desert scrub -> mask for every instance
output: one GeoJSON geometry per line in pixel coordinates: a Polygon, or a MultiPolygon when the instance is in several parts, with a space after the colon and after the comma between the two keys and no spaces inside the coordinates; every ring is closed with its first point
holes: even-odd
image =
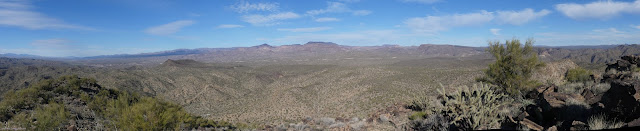
{"type": "Polygon", "coordinates": [[[618,121],[614,119],[610,121],[608,119],[605,115],[601,114],[602,115],[595,115],[589,118],[588,121],[588,125],[590,130],[596,130],[611,129],[615,129],[624,126],[624,123],[620,121],[618,121]]]}
{"type": "MultiPolygon", "coordinates": [[[[436,105],[425,108],[424,113],[426,114],[416,113],[410,117],[415,120],[422,120],[418,118],[429,118],[434,115],[442,115],[443,118],[437,120],[447,120],[447,123],[459,129],[478,130],[489,129],[496,129],[500,128],[500,124],[509,113],[499,109],[509,108],[514,101],[509,95],[497,92],[488,84],[480,83],[470,87],[464,86],[460,87],[455,91],[448,93],[443,85],[442,89],[438,89],[438,103],[442,105],[436,105]]],[[[427,123],[414,123],[412,128],[425,129],[420,127],[416,127],[414,126],[437,125],[439,124],[427,123]]],[[[423,119],[422,122],[426,122],[423,119]]],[[[429,129],[434,129],[430,127],[429,129]]]]}
{"type": "Polygon", "coordinates": [[[506,92],[514,96],[519,96],[528,91],[532,90],[535,86],[539,85],[539,82],[530,79],[534,70],[540,68],[545,64],[539,61],[533,49],[534,39],[528,39],[523,46],[519,40],[515,38],[511,40],[507,40],[504,44],[497,41],[489,42],[489,48],[486,50],[497,60],[493,63],[489,63],[489,67],[485,72],[485,76],[477,79],[477,81],[487,82],[502,88],[506,92]]]}
{"type": "MultiPolygon", "coordinates": [[[[55,102],[50,102],[49,104],[45,105],[43,106],[45,107],[39,107],[35,112],[33,117],[34,117],[36,121],[35,124],[35,129],[38,130],[62,130],[62,129],[68,120],[69,116],[69,113],[65,108],[64,104],[62,104],[55,102]]],[[[27,127],[28,130],[31,127],[27,127]]]]}
{"type": "MultiPolygon", "coordinates": [[[[69,117],[78,115],[77,109],[88,111],[96,115],[94,119],[105,120],[105,125],[103,130],[185,130],[203,127],[229,129],[231,130],[236,128],[231,124],[223,121],[208,120],[198,116],[194,116],[186,112],[178,105],[151,97],[110,89],[103,88],[96,84],[94,79],[90,79],[80,78],[74,75],[51,80],[45,80],[30,87],[23,89],[6,93],[0,104],[0,121],[7,127],[20,127],[29,130],[60,130],[69,125],[70,120],[92,121],[76,117],[69,117]],[[86,103],[86,106],[74,104],[69,100],[74,101],[78,100],[86,103]],[[74,108],[77,110],[70,110],[66,108],[74,108]]],[[[103,123],[96,120],[99,125],[103,123]]]]}
{"type": "Polygon", "coordinates": [[[587,89],[587,85],[585,83],[579,82],[577,83],[567,83],[558,87],[558,92],[568,94],[579,94],[585,89],[587,89]]]}
{"type": "Polygon", "coordinates": [[[578,68],[570,69],[568,70],[565,78],[570,82],[583,82],[588,81],[591,79],[591,75],[594,74],[590,71],[580,67],[576,67],[578,68]]]}
{"type": "Polygon", "coordinates": [[[595,94],[602,94],[609,90],[611,86],[609,83],[598,83],[591,86],[590,90],[595,94]]]}

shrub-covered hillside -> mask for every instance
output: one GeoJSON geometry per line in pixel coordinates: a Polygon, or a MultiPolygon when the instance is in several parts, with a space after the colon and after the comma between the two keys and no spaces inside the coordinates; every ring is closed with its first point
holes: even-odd
{"type": "Polygon", "coordinates": [[[181,106],[153,98],[129,93],[112,89],[106,89],[97,84],[95,79],[80,78],[75,76],[64,76],[57,79],[44,80],[27,88],[14,91],[7,92],[0,103],[0,119],[3,123],[2,127],[13,129],[40,130],[155,130],[180,130],[202,128],[232,129],[235,127],[228,123],[209,120],[204,119],[198,116],[194,116],[183,110],[181,106]]]}

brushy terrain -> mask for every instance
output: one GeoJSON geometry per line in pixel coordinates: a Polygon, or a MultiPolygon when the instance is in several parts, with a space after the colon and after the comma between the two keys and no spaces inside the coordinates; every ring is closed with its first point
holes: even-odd
{"type": "Polygon", "coordinates": [[[183,110],[181,106],[168,102],[150,97],[141,96],[112,89],[106,89],[97,84],[95,79],[80,78],[76,76],[65,76],[55,79],[44,80],[27,88],[14,91],[7,92],[0,103],[0,119],[3,123],[3,130],[23,129],[30,130],[178,130],[204,128],[235,129],[230,123],[217,121],[208,120],[198,116],[194,116],[183,110]]]}
{"type": "MultiPolygon", "coordinates": [[[[363,119],[372,113],[398,102],[407,102],[416,96],[426,94],[438,87],[440,83],[454,86],[465,85],[473,81],[466,76],[479,76],[482,72],[482,65],[486,64],[489,60],[483,57],[434,57],[430,58],[404,59],[391,58],[381,59],[353,59],[352,61],[365,63],[361,65],[343,65],[333,62],[328,62],[324,64],[282,64],[246,65],[234,63],[207,63],[190,60],[168,60],[155,67],[109,68],[59,66],[52,67],[35,62],[16,66],[10,66],[5,72],[9,74],[19,74],[24,69],[33,68],[29,74],[37,74],[37,76],[6,75],[1,77],[14,84],[13,88],[29,85],[33,81],[56,77],[63,75],[77,74],[82,77],[96,78],[97,82],[107,88],[116,88],[124,91],[137,92],[144,96],[154,96],[180,105],[186,110],[199,116],[216,120],[224,120],[232,122],[243,122],[260,125],[299,121],[308,118],[337,117],[346,118],[356,117],[363,119]],[[476,64],[461,64],[463,63],[478,63],[476,64]],[[12,76],[13,80],[7,78],[12,76]]],[[[8,61],[18,61],[19,59],[4,59],[8,61]]]]}

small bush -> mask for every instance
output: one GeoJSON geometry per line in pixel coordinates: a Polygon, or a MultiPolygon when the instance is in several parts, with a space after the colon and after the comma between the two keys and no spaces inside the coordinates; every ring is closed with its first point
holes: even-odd
{"type": "Polygon", "coordinates": [[[498,41],[489,42],[489,48],[486,50],[497,60],[493,63],[489,64],[489,68],[485,72],[485,76],[477,79],[477,81],[487,82],[498,86],[508,93],[513,96],[519,96],[531,90],[536,86],[540,84],[539,82],[530,79],[533,71],[543,66],[545,64],[539,61],[533,49],[533,39],[528,39],[523,46],[519,39],[513,39],[510,41],[508,40],[503,44],[498,41]]]}
{"type": "Polygon", "coordinates": [[[586,87],[585,88],[585,83],[567,83],[558,87],[558,92],[566,94],[578,94],[582,93],[582,92],[586,87]]]}
{"type": "Polygon", "coordinates": [[[65,124],[68,120],[67,120],[69,116],[69,112],[65,110],[64,106],[65,105],[54,102],[50,102],[50,103],[45,106],[46,107],[41,107],[36,110],[34,114],[34,118],[36,119],[35,128],[38,130],[62,130],[65,124]]]}
{"type": "Polygon", "coordinates": [[[416,112],[410,115],[409,118],[411,120],[416,120],[425,118],[426,115],[427,117],[427,113],[422,111],[417,111],[419,112],[416,112]]]}
{"type": "Polygon", "coordinates": [[[569,69],[566,74],[566,79],[570,82],[583,82],[590,81],[591,77],[593,74],[591,71],[584,69],[580,67],[572,69],[569,69]]]}
{"type": "Polygon", "coordinates": [[[433,131],[447,131],[449,130],[450,122],[446,118],[439,114],[428,115],[425,119],[419,119],[413,120],[408,123],[409,124],[411,129],[419,131],[424,131],[428,130],[433,131]]]}
{"type": "Polygon", "coordinates": [[[609,83],[600,83],[593,85],[590,90],[595,94],[602,94],[609,90],[611,86],[609,83]]]}
{"type": "Polygon", "coordinates": [[[625,125],[624,124],[624,123],[620,121],[615,120],[615,119],[612,121],[608,121],[606,116],[604,115],[595,115],[588,119],[588,125],[590,130],[595,130],[612,129],[619,128],[625,125]]]}

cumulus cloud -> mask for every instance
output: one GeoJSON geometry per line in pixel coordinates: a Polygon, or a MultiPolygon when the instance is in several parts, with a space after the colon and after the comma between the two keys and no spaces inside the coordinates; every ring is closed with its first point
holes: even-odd
{"type": "Polygon", "coordinates": [[[501,35],[498,33],[502,30],[500,29],[493,28],[489,30],[492,34],[498,36],[496,35],[501,35]]]}
{"type": "Polygon", "coordinates": [[[447,30],[452,27],[465,26],[480,25],[489,22],[494,19],[493,13],[482,10],[482,11],[474,13],[463,14],[459,14],[440,16],[435,16],[419,17],[407,19],[404,23],[410,28],[415,31],[420,32],[434,33],[440,31],[447,30]]]}
{"type": "Polygon", "coordinates": [[[323,18],[318,18],[314,20],[317,22],[332,22],[339,21],[341,20],[337,18],[327,17],[321,17],[323,18]]]}
{"type": "Polygon", "coordinates": [[[242,25],[228,24],[223,24],[216,27],[219,28],[240,28],[245,26],[242,25]]]}
{"type": "Polygon", "coordinates": [[[640,25],[631,25],[631,27],[636,29],[640,29],[640,25]]]}
{"type": "Polygon", "coordinates": [[[92,28],[70,24],[64,22],[60,20],[46,16],[47,15],[32,10],[32,5],[27,1],[0,1],[0,26],[12,26],[35,30],[42,29],[72,29],[89,30],[93,30],[92,28]]]}
{"type": "Polygon", "coordinates": [[[230,8],[239,13],[247,13],[251,11],[277,11],[279,8],[279,3],[252,3],[245,1],[241,1],[231,6],[230,7],[230,8]]]}
{"type": "Polygon", "coordinates": [[[520,11],[501,11],[491,12],[483,10],[478,12],[462,14],[459,14],[436,16],[416,17],[405,20],[404,23],[405,25],[413,30],[418,32],[431,33],[435,33],[440,31],[444,31],[454,27],[473,26],[481,25],[492,22],[503,24],[521,25],[533,20],[538,19],[549,14],[551,12],[547,10],[543,10],[536,12],[532,9],[528,8],[520,11]]]}
{"type": "Polygon", "coordinates": [[[403,2],[419,3],[426,4],[430,4],[435,3],[440,1],[442,0],[399,0],[403,2]]]}
{"type": "Polygon", "coordinates": [[[331,29],[331,27],[312,27],[308,28],[280,28],[276,30],[281,31],[298,32],[315,32],[327,30],[331,29]]]}
{"type": "Polygon", "coordinates": [[[496,14],[497,14],[496,19],[499,23],[503,23],[515,25],[521,25],[526,23],[532,20],[540,18],[549,14],[552,12],[545,9],[537,12],[536,13],[533,9],[527,8],[521,11],[497,11],[496,14]]]}
{"type": "Polygon", "coordinates": [[[371,11],[367,10],[353,10],[349,8],[346,4],[338,2],[327,2],[328,4],[326,8],[325,9],[313,10],[307,11],[306,14],[311,16],[323,14],[328,13],[351,13],[354,15],[367,15],[372,13],[371,11]]]}
{"type": "Polygon", "coordinates": [[[180,21],[176,21],[166,24],[153,27],[151,27],[145,30],[146,33],[154,35],[169,35],[175,33],[179,31],[183,28],[190,25],[195,24],[195,21],[189,20],[178,20],[180,21]]]}
{"type": "Polygon", "coordinates": [[[560,4],[555,5],[556,10],[557,10],[566,16],[573,19],[600,19],[605,20],[622,14],[623,13],[640,13],[640,0],[636,0],[635,2],[628,2],[606,1],[596,1],[591,3],[583,4],[570,3],[560,4]]]}
{"type": "Polygon", "coordinates": [[[280,24],[279,23],[278,21],[282,20],[293,19],[301,17],[301,16],[295,13],[291,12],[282,12],[284,13],[279,13],[267,15],[246,15],[242,17],[243,21],[244,21],[253,25],[260,26],[260,25],[265,26],[280,24]]]}

